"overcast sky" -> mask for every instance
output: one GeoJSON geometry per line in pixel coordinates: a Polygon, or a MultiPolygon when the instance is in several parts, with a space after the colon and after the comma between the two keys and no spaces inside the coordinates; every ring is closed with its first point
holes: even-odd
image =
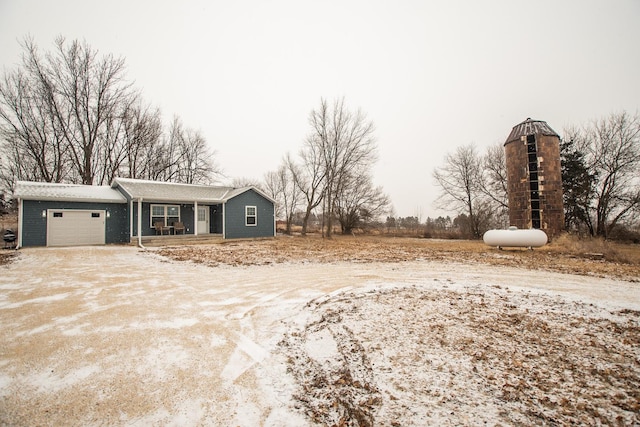
{"type": "Polygon", "coordinates": [[[256,1],[62,1],[0,0],[0,64],[7,70],[20,61],[19,41],[30,34],[42,50],[51,50],[56,36],[87,41],[94,49],[126,58],[127,75],[142,92],[146,101],[161,108],[165,123],[178,114],[186,126],[200,130],[217,154],[217,162],[230,179],[243,177],[261,180],[266,171],[276,170],[286,152],[297,153],[309,129],[308,116],[323,97],[330,100],[343,97],[351,110],[362,109],[375,124],[380,159],[374,170],[374,180],[390,195],[397,216],[438,216],[434,203],[438,190],[431,176],[435,167],[442,165],[444,156],[459,146],[474,143],[481,152],[489,145],[504,142],[512,127],[529,117],[546,121],[555,131],[624,110],[635,115],[640,106],[640,0],[584,1],[349,1],[256,1]]]}

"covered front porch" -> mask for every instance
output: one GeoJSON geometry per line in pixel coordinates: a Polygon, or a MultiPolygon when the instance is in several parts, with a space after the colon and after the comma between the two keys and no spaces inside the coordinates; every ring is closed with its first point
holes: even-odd
{"type": "Polygon", "coordinates": [[[223,219],[224,205],[211,203],[203,204],[196,202],[191,203],[135,200],[131,200],[131,207],[131,238],[138,238],[138,230],[142,231],[140,236],[143,240],[184,238],[191,237],[224,235],[223,219]]]}

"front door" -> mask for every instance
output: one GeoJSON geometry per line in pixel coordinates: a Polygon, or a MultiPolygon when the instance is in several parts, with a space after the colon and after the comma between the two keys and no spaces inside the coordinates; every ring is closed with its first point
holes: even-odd
{"type": "Polygon", "coordinates": [[[209,223],[210,219],[209,212],[209,206],[198,206],[197,225],[197,234],[209,234],[209,223]]]}

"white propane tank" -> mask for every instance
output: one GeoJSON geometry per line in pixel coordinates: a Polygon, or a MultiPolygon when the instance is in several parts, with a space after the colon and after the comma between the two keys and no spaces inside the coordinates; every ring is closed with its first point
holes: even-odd
{"type": "Polygon", "coordinates": [[[544,231],[537,229],[519,229],[514,226],[512,226],[505,230],[488,230],[483,236],[484,243],[490,246],[495,246],[499,248],[504,247],[526,247],[531,248],[544,246],[548,240],[546,233],[544,231]]]}

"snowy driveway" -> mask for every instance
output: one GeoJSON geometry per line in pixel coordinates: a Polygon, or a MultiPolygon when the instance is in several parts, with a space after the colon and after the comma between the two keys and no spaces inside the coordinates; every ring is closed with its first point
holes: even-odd
{"type": "Polygon", "coordinates": [[[305,321],[305,303],[333,292],[398,285],[429,287],[436,281],[458,285],[493,285],[528,288],[609,308],[640,310],[640,286],[636,283],[561,274],[463,264],[426,262],[349,264],[307,264],[211,268],[191,263],[168,261],[151,252],[135,248],[111,246],[55,249],[22,249],[16,262],[0,268],[0,424],[24,424],[229,425],[304,425],[308,422],[291,402],[293,383],[275,349],[291,325],[305,321]]]}

